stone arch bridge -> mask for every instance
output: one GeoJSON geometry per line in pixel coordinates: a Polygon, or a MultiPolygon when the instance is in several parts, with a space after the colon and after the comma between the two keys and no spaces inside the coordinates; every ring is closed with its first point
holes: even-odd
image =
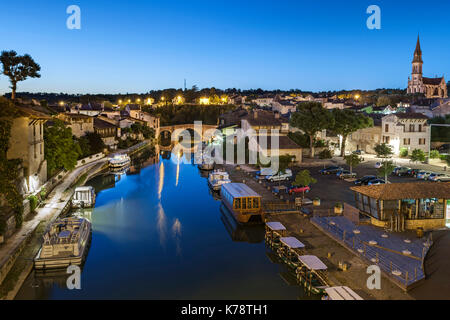
{"type": "Polygon", "coordinates": [[[198,139],[199,136],[202,141],[206,141],[212,138],[214,131],[218,127],[217,125],[191,124],[183,124],[179,125],[164,126],[160,127],[160,136],[167,138],[170,134],[172,141],[178,141],[179,137],[183,135],[186,129],[187,130],[194,133],[194,139],[198,139]]]}

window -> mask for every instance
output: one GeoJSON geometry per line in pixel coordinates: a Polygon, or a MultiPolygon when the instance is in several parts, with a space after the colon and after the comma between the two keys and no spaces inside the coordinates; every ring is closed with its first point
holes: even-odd
{"type": "Polygon", "coordinates": [[[426,143],[426,139],[424,138],[420,138],[419,141],[419,145],[425,145],[426,143]]]}
{"type": "Polygon", "coordinates": [[[403,144],[406,145],[410,145],[411,143],[411,139],[409,138],[405,138],[403,144]]]}
{"type": "Polygon", "coordinates": [[[234,205],[234,209],[240,209],[241,207],[241,200],[242,199],[239,198],[235,199],[234,205]]]}
{"type": "Polygon", "coordinates": [[[389,132],[389,126],[387,123],[385,126],[385,132],[389,132]]]}
{"type": "Polygon", "coordinates": [[[410,124],[409,129],[410,132],[415,132],[415,125],[414,124],[410,124]]]}
{"type": "Polygon", "coordinates": [[[417,131],[422,132],[423,128],[421,124],[419,126],[419,130],[417,131]]]}
{"type": "Polygon", "coordinates": [[[249,199],[243,198],[241,204],[241,208],[245,210],[247,209],[247,200],[249,199]]]}

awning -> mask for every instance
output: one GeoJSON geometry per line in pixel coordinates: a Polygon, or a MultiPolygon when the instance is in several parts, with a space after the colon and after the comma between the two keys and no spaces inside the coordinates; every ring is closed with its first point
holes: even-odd
{"type": "Polygon", "coordinates": [[[285,245],[292,249],[300,249],[305,248],[305,245],[296,238],[294,237],[285,237],[280,239],[280,241],[285,245]]]}
{"type": "Polygon", "coordinates": [[[326,292],[330,300],[363,300],[362,298],[351,289],[347,287],[343,286],[339,287],[333,287],[325,289],[326,292]]]}
{"type": "Polygon", "coordinates": [[[283,231],[287,229],[279,222],[267,222],[266,224],[268,228],[272,230],[273,231],[283,231]]]}
{"type": "Polygon", "coordinates": [[[307,255],[305,256],[299,256],[299,259],[308,269],[313,270],[327,270],[327,266],[317,257],[315,256],[307,255]]]}

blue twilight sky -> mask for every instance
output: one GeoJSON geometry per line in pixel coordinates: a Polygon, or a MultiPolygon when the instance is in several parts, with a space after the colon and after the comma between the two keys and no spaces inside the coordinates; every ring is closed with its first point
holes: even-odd
{"type": "MultiPolygon", "coordinates": [[[[28,80],[19,84],[18,90],[35,92],[104,93],[146,92],[150,90],[170,87],[181,88],[186,77],[188,86],[227,88],[299,89],[316,91],[360,88],[371,89],[384,87],[405,88],[411,69],[411,62],[418,32],[421,36],[425,76],[446,75],[450,81],[450,24],[448,18],[450,11],[450,1],[433,1],[431,5],[415,0],[383,0],[312,1],[300,0],[291,1],[215,0],[69,0],[2,0],[0,14],[0,50],[16,50],[19,54],[28,53],[42,66],[42,78],[28,80]],[[66,25],[66,8],[73,3],[81,8],[81,30],[67,30],[66,25]],[[382,30],[368,30],[366,8],[373,3],[381,7],[382,30]]],[[[9,91],[9,85],[6,76],[0,76],[0,94],[9,91]]]]}

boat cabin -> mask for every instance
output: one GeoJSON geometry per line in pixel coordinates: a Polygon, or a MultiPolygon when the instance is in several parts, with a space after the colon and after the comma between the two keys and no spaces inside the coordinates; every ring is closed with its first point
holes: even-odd
{"type": "Polygon", "coordinates": [[[262,197],[245,184],[239,183],[229,183],[222,185],[221,193],[222,200],[227,209],[232,212],[237,221],[241,223],[262,223],[263,219],[262,204],[262,197]]]}
{"type": "Polygon", "coordinates": [[[95,203],[95,189],[91,186],[87,186],[83,187],[79,187],[75,189],[74,195],[72,201],[72,206],[75,208],[87,208],[94,207],[95,203]]]}

